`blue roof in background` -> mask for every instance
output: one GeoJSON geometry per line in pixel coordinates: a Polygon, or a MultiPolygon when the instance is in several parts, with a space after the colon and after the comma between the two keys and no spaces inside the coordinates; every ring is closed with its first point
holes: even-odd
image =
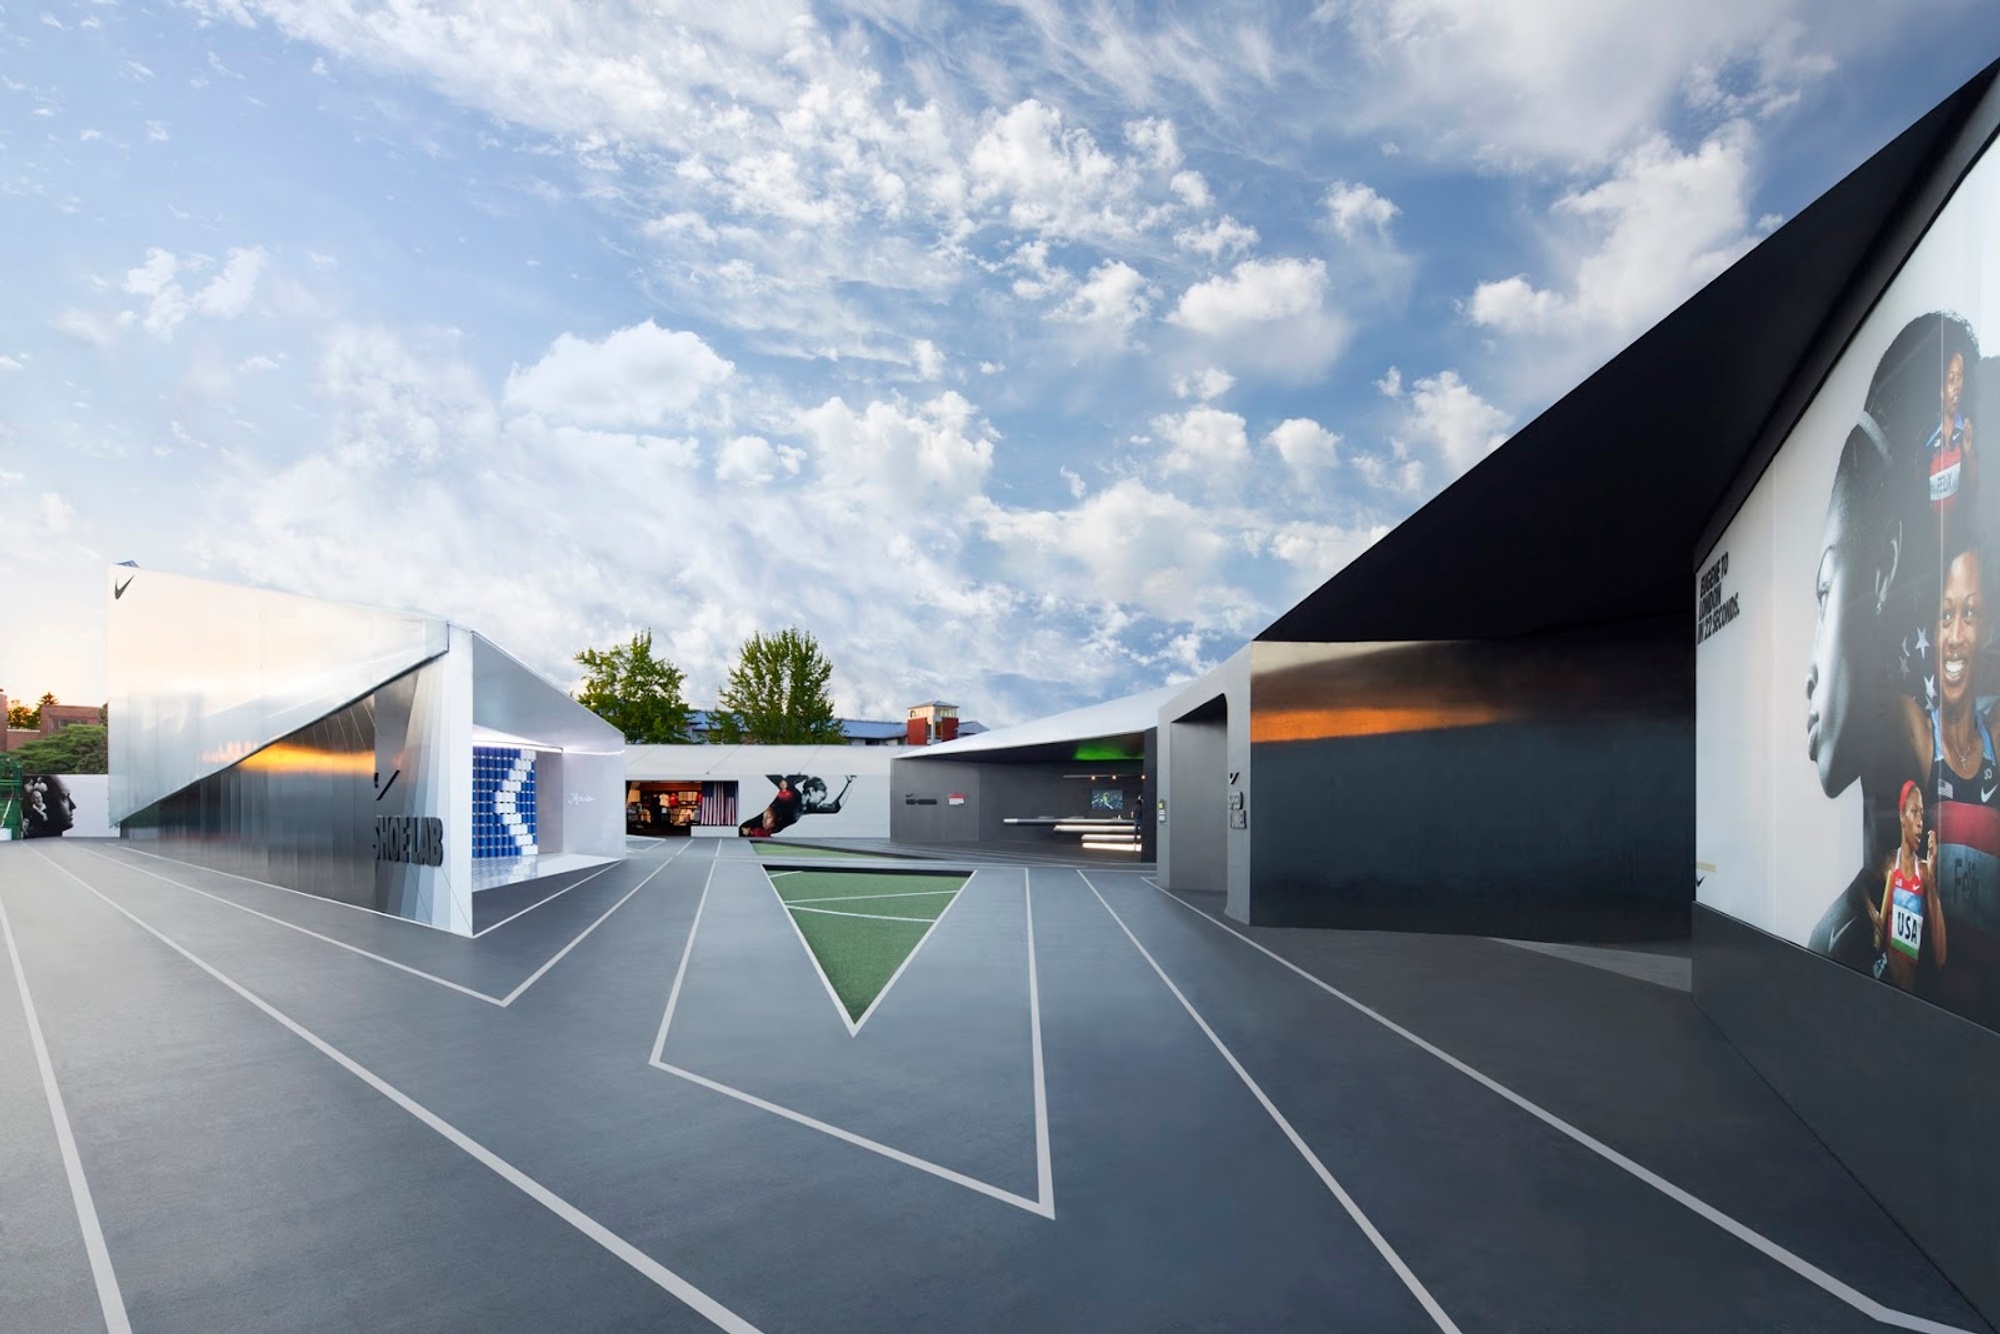
{"type": "MultiPolygon", "coordinates": [[[[840,719],[844,736],[851,741],[878,741],[899,740],[906,735],[907,723],[899,720],[840,719]]],[[[710,727],[710,710],[691,710],[689,717],[690,730],[698,737],[710,727]]],[[[985,729],[975,721],[961,724],[960,735],[968,735],[985,729]]]]}

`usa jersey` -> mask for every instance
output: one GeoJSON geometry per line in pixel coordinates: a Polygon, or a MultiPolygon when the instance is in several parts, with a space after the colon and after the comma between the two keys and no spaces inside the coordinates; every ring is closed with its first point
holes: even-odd
{"type": "Polygon", "coordinates": [[[1983,750],[1976,779],[1956,774],[1944,757],[1939,713],[1932,711],[1934,747],[1932,786],[1938,800],[1936,827],[1938,841],[1937,888],[1947,921],[2000,936],[2000,767],[1991,733],[1983,716],[1975,712],[1983,750]]]}
{"type": "Polygon", "coordinates": [[[1920,867],[1915,873],[1907,875],[1897,866],[1891,870],[1889,881],[1889,919],[1887,923],[1889,947],[1913,960],[1919,957],[1924,927],[1924,889],[1920,867]]]}
{"type": "Polygon", "coordinates": [[[1942,422],[1934,429],[1927,443],[1930,498],[1940,514],[1949,512],[1960,489],[1963,479],[1966,432],[1966,418],[1961,414],[1954,414],[1948,435],[1942,422]]]}

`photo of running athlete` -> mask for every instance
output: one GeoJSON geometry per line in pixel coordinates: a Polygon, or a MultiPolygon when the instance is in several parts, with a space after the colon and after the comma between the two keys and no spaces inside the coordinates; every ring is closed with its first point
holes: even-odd
{"type": "Polygon", "coordinates": [[[1982,562],[1978,550],[1964,546],[1950,555],[1941,592],[1936,630],[1936,704],[1926,707],[1911,699],[1904,706],[1912,747],[1930,759],[1929,789],[1936,801],[1935,830],[1938,836],[1937,893],[1943,910],[1957,924],[1958,967],[1939,975],[1932,999],[1989,1024],[2000,1017],[2000,755],[1977,693],[1978,662],[1987,641],[1982,562]]]}
{"type": "Polygon", "coordinates": [[[1871,902],[1868,909],[1876,948],[1882,951],[1873,970],[1877,977],[1905,991],[1915,991],[1920,960],[1928,954],[1932,968],[1943,969],[1947,956],[1946,918],[1937,894],[1937,870],[1938,832],[1930,831],[1927,852],[1919,859],[1918,850],[1926,822],[1922,787],[1912,780],[1902,788],[1900,803],[1902,842],[1884,880],[1879,907],[1871,902]]]}
{"type": "Polygon", "coordinates": [[[1967,349],[1962,346],[1948,346],[1940,390],[1940,420],[1926,444],[1931,499],[1941,520],[1948,522],[1961,513],[1969,514],[1975,502],[1977,467],[1973,425],[1963,409],[1968,367],[1967,349]]]}

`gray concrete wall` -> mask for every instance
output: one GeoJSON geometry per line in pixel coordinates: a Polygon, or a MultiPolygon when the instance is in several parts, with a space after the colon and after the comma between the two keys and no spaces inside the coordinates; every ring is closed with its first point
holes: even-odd
{"type": "Polygon", "coordinates": [[[2000,1108],[2000,1034],[1704,906],[1694,909],[1694,998],[1765,1079],[1989,1321],[2000,1326],[2000,1154],[1994,1154],[1995,1108],[2000,1108]]]}
{"type": "Polygon", "coordinates": [[[1249,728],[1251,697],[1252,648],[1247,646],[1172,697],[1161,709],[1154,768],[1160,799],[1165,802],[1166,824],[1155,828],[1158,882],[1176,890],[1226,890],[1226,913],[1240,921],[1249,921],[1251,866],[1249,728]],[[1241,797],[1240,828],[1233,827],[1228,803],[1241,797]]]}
{"type": "Polygon", "coordinates": [[[1175,890],[1227,890],[1227,811],[1228,730],[1226,716],[1207,721],[1169,722],[1162,729],[1170,736],[1169,819],[1160,860],[1162,885],[1175,890]]]}

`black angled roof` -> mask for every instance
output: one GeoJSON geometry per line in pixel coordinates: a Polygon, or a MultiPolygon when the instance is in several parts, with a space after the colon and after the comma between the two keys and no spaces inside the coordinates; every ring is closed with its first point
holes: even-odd
{"type": "Polygon", "coordinates": [[[1994,128],[1996,61],[1256,637],[1263,641],[1340,642],[1506,637],[1674,614],[1694,615],[1693,563],[1710,545],[1809,400],[1809,396],[1994,128]]]}

